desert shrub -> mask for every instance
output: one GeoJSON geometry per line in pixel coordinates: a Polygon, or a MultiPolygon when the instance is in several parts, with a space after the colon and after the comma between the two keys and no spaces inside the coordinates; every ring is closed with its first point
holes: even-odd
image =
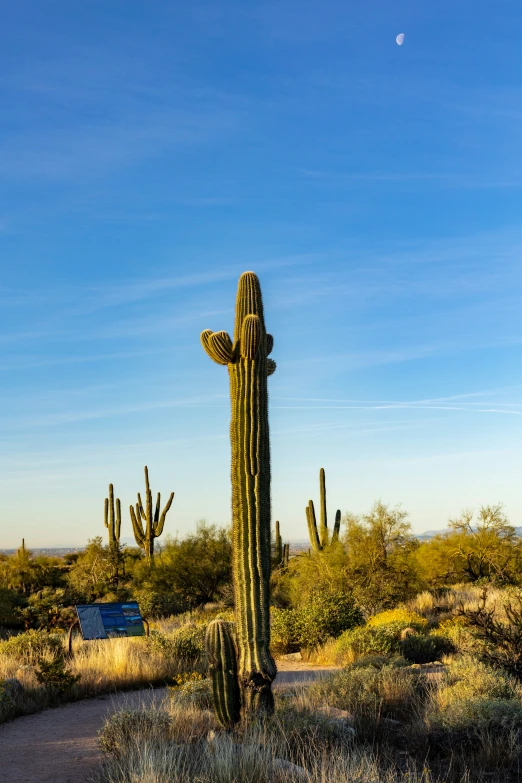
{"type": "Polygon", "coordinates": [[[20,617],[19,612],[24,603],[24,599],[15,591],[0,586],[0,626],[7,627],[11,627],[20,626],[20,617]]]}
{"type": "Polygon", "coordinates": [[[10,686],[8,681],[4,680],[0,680],[0,714],[9,712],[14,703],[15,695],[13,694],[13,690],[10,686]]]}
{"type": "Polygon", "coordinates": [[[482,642],[481,656],[493,665],[505,668],[517,677],[522,680],[522,594],[519,590],[505,591],[502,602],[502,613],[497,604],[488,606],[488,590],[484,589],[482,593],[480,603],[474,608],[461,607],[460,614],[471,628],[478,639],[482,642]]]}
{"type": "Polygon", "coordinates": [[[146,640],[146,645],[148,650],[165,658],[173,658],[172,643],[172,639],[166,634],[160,631],[152,630],[146,640]]]}
{"type": "Polygon", "coordinates": [[[295,617],[297,642],[301,648],[314,648],[323,643],[330,638],[335,638],[345,631],[363,623],[362,614],[351,595],[344,592],[336,592],[326,593],[322,591],[316,591],[311,594],[310,599],[306,605],[297,610],[295,617]]]}
{"type": "Polygon", "coordinates": [[[360,739],[374,739],[387,729],[386,719],[410,721],[413,715],[418,713],[427,693],[427,681],[422,674],[405,667],[389,664],[378,668],[374,666],[350,666],[326,679],[320,681],[311,686],[311,695],[320,703],[348,711],[353,717],[353,724],[360,739]]]}
{"type": "Polygon", "coordinates": [[[452,646],[454,651],[462,655],[475,655],[480,656],[483,645],[469,626],[464,617],[456,616],[447,619],[441,622],[436,631],[437,635],[444,636],[452,646]]]}
{"type": "Polygon", "coordinates": [[[203,657],[204,653],[205,626],[191,623],[186,623],[175,630],[172,634],[168,635],[158,631],[152,631],[146,642],[147,646],[150,651],[160,655],[169,660],[176,660],[186,664],[191,663],[195,663],[203,657]]]}
{"type": "Polygon", "coordinates": [[[427,715],[428,722],[433,726],[453,731],[465,731],[473,733],[488,728],[522,727],[522,714],[521,689],[516,680],[507,673],[493,668],[478,660],[468,657],[457,658],[448,666],[445,679],[441,685],[432,695],[427,715]]]}
{"type": "Polygon", "coordinates": [[[285,609],[271,608],[271,650],[274,655],[279,655],[286,654],[298,651],[300,647],[299,642],[297,619],[297,611],[293,609],[285,609]]]}
{"type": "Polygon", "coordinates": [[[143,589],[135,591],[135,597],[139,604],[141,612],[143,617],[149,620],[167,617],[178,614],[187,610],[188,606],[181,596],[171,590],[167,591],[162,591],[151,589],[143,589]]]}
{"type": "Polygon", "coordinates": [[[45,629],[51,632],[58,629],[64,630],[69,627],[72,621],[76,619],[74,609],[70,606],[71,597],[64,588],[45,587],[28,597],[26,606],[18,610],[18,614],[23,621],[26,628],[32,628],[45,629]]]}
{"type": "Polygon", "coordinates": [[[21,660],[25,663],[37,663],[41,657],[47,654],[56,655],[62,652],[63,648],[62,637],[59,635],[54,635],[42,630],[30,630],[0,643],[0,655],[4,655],[10,657],[21,660]]]}
{"type": "Polygon", "coordinates": [[[298,757],[303,747],[316,745],[321,747],[324,753],[329,751],[338,750],[340,745],[351,746],[354,740],[355,732],[346,720],[329,716],[327,712],[322,712],[305,705],[296,704],[292,699],[278,698],[276,703],[277,707],[274,723],[270,728],[274,733],[278,733],[283,736],[288,747],[298,757]]]}
{"type": "Polygon", "coordinates": [[[159,742],[169,739],[169,732],[172,720],[166,711],[150,709],[146,710],[138,709],[117,711],[107,719],[99,734],[99,743],[103,752],[117,756],[126,753],[129,745],[147,742],[159,742]]]}
{"type": "Polygon", "coordinates": [[[400,634],[403,627],[392,625],[383,625],[372,628],[367,625],[345,631],[337,640],[334,653],[339,660],[345,659],[351,662],[362,656],[375,655],[391,656],[400,652],[400,634]]]}
{"type": "Polygon", "coordinates": [[[66,668],[65,659],[60,655],[50,660],[40,659],[35,674],[37,682],[44,686],[53,698],[61,698],[76,683],[81,679],[81,675],[74,675],[71,671],[66,668]]]}
{"type": "Polygon", "coordinates": [[[401,629],[412,628],[417,631],[421,631],[427,627],[427,620],[419,614],[404,607],[398,607],[398,608],[387,610],[374,615],[368,619],[367,626],[374,628],[382,626],[386,626],[401,627],[401,629]]]}
{"type": "Polygon", "coordinates": [[[180,706],[188,705],[200,709],[212,709],[212,687],[211,680],[203,677],[200,673],[192,672],[194,673],[183,675],[178,675],[175,679],[177,682],[176,686],[169,687],[169,693],[172,699],[180,706]]]}
{"type": "Polygon", "coordinates": [[[455,648],[449,639],[443,635],[439,634],[416,634],[414,633],[403,638],[400,643],[400,649],[404,658],[410,662],[416,664],[421,664],[430,663],[439,660],[442,656],[454,652],[455,648]]]}
{"type": "Polygon", "coordinates": [[[196,661],[203,657],[204,653],[205,636],[206,628],[204,625],[198,625],[187,623],[179,628],[172,636],[172,648],[175,659],[186,661],[196,661]]]}

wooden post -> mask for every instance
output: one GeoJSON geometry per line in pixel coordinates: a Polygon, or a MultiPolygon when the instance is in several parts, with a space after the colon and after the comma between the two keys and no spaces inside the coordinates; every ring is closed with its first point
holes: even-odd
{"type": "Polygon", "coordinates": [[[67,643],[67,648],[69,657],[72,658],[73,656],[73,650],[72,643],[73,631],[75,628],[80,626],[79,620],[77,618],[71,625],[68,632],[67,643]]]}

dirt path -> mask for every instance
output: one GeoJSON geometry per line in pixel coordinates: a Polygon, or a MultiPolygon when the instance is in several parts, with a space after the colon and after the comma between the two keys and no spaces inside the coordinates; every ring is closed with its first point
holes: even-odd
{"type": "MultiPolygon", "coordinates": [[[[87,783],[89,776],[96,768],[101,758],[97,743],[97,735],[107,716],[116,710],[125,707],[135,708],[139,706],[161,701],[166,696],[166,688],[153,691],[130,692],[78,702],[17,719],[0,727],[0,780],[4,783],[87,783]]],[[[325,675],[333,670],[312,668],[308,665],[294,662],[292,668],[284,663],[280,668],[277,680],[277,685],[306,683],[325,675]]]]}

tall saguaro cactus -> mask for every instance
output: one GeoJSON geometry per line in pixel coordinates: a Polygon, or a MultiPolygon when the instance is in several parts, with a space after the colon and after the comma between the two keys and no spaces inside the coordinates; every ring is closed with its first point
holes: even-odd
{"type": "Polygon", "coordinates": [[[112,547],[119,544],[121,527],[121,505],[120,500],[118,497],[115,503],[113,485],[112,482],[109,486],[109,497],[105,499],[104,508],[104,522],[105,526],[108,530],[109,544],[112,547]]]}
{"type": "Polygon", "coordinates": [[[137,544],[144,550],[148,563],[152,564],[154,556],[154,542],[163,532],[166,516],[171,506],[174,496],[174,492],[172,492],[162,512],[160,514],[161,504],[161,498],[158,491],[155,511],[153,511],[152,493],[150,489],[148,471],[147,465],[144,469],[146,489],[145,500],[145,508],[143,505],[140,493],[138,493],[138,501],[135,507],[130,506],[130,512],[134,535],[137,544]]]}
{"type": "Polygon", "coordinates": [[[240,276],[237,293],[233,342],[227,332],[205,330],[201,335],[202,346],[213,361],[228,368],[230,382],[231,412],[230,432],[232,457],[231,464],[233,531],[233,569],[238,657],[238,673],[244,708],[249,711],[274,709],[271,685],[277,670],[270,652],[269,594],[271,559],[270,457],[267,377],[275,371],[275,362],[268,357],[273,348],[273,337],[266,333],[260,283],[255,273],[247,272],[240,276]]]}
{"type": "Polygon", "coordinates": [[[311,499],[306,508],[306,515],[308,526],[310,540],[312,548],[315,552],[323,551],[327,547],[337,542],[339,538],[341,519],[341,511],[337,509],[331,541],[329,538],[329,533],[327,523],[326,494],[325,471],[321,467],[319,476],[320,488],[320,526],[318,531],[317,522],[314,505],[311,499]]]}

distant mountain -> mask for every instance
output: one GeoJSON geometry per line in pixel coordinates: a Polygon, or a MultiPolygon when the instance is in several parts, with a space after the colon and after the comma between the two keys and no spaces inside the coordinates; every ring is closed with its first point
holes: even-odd
{"type": "Polygon", "coordinates": [[[415,537],[421,540],[428,540],[436,536],[447,532],[448,528],[444,528],[446,529],[429,530],[419,534],[415,534],[415,537]]]}
{"type": "MultiPolygon", "coordinates": [[[[27,547],[33,555],[40,555],[60,557],[68,554],[82,551],[86,547],[27,547]]],[[[13,549],[0,549],[0,554],[14,555],[18,548],[13,549]]]]}

